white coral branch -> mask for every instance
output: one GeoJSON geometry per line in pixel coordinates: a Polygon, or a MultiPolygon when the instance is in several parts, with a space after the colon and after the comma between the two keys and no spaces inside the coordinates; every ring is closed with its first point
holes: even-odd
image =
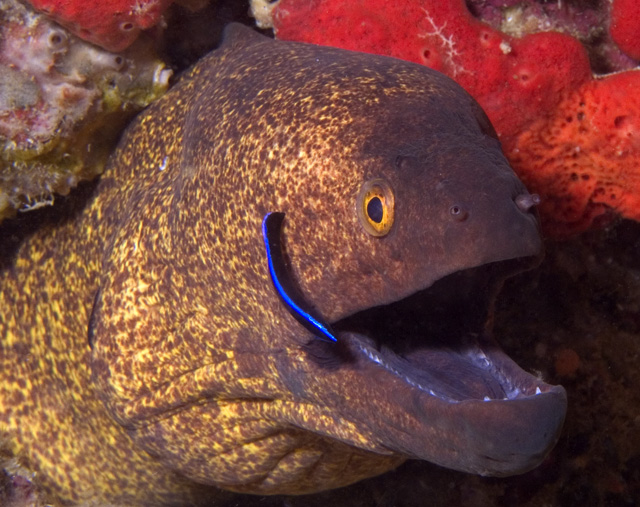
{"type": "Polygon", "coordinates": [[[437,26],[435,22],[426,9],[422,9],[426,15],[426,19],[430,24],[433,30],[419,35],[419,37],[425,39],[429,37],[435,37],[439,39],[441,45],[445,51],[446,63],[451,67],[454,77],[461,73],[468,73],[469,71],[457,63],[456,60],[461,54],[456,48],[453,35],[445,36],[446,21],[442,26],[437,26]]]}

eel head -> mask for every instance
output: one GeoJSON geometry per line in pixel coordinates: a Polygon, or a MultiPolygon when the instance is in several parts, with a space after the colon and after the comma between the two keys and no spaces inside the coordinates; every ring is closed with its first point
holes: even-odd
{"type": "Polygon", "coordinates": [[[90,325],[93,379],[109,413],[127,431],[135,445],[192,480],[248,493],[304,493],[337,487],[390,469],[409,457],[468,472],[498,476],[522,473],[538,465],[557,441],[566,411],[566,391],[522,370],[502,352],[491,335],[491,306],[504,278],[536,265],[543,256],[534,196],[529,194],[507,163],[489,121],[474,100],[452,81],[430,69],[397,60],[302,44],[275,42],[252,33],[244,40],[237,34],[197,67],[131,129],[113,163],[116,175],[137,174],[130,195],[119,194],[113,201],[118,228],[109,236],[90,325]],[[131,171],[130,160],[148,171],[131,171]],[[308,317],[327,330],[322,335],[308,317]]]}

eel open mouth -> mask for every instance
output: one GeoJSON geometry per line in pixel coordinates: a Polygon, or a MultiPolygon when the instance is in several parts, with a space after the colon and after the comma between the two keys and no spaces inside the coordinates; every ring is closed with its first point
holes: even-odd
{"type": "Polygon", "coordinates": [[[491,313],[494,298],[502,281],[507,275],[521,270],[522,266],[530,264],[529,258],[493,263],[469,269],[449,275],[427,288],[399,301],[361,311],[332,325],[337,332],[352,332],[358,348],[374,362],[403,378],[413,386],[450,403],[473,399],[478,400],[513,399],[547,392],[552,387],[522,370],[513,368],[513,363],[503,364],[505,356],[490,335],[491,313]]]}
{"type": "Polygon", "coordinates": [[[358,401],[360,412],[372,412],[385,437],[385,445],[412,457],[423,459],[451,468],[483,475],[506,476],[525,472],[539,465],[557,441],[566,413],[566,394],[562,386],[552,386],[523,370],[503,352],[491,335],[493,301],[505,277],[532,265],[533,258],[497,262],[469,269],[446,276],[429,287],[393,303],[364,310],[331,324],[338,338],[338,345],[317,340],[308,355],[321,361],[331,354],[342,355],[342,361],[350,362],[364,380],[361,387],[375,382],[379,395],[387,401],[373,400],[376,387],[367,392],[368,401],[358,401]],[[373,401],[377,408],[365,406],[373,401]]]}
{"type": "Polygon", "coordinates": [[[284,213],[268,213],[263,221],[263,236],[274,286],[290,313],[316,337],[306,347],[308,360],[334,373],[317,380],[328,384],[347,383],[347,391],[321,388],[312,391],[330,396],[324,402],[345,418],[360,423],[376,441],[373,447],[433,462],[454,469],[486,475],[502,476],[522,473],[536,467],[556,443],[566,414],[566,394],[562,386],[553,386],[524,371],[501,350],[490,334],[493,301],[504,279],[534,264],[538,257],[523,257],[499,261],[456,272],[440,279],[427,288],[392,303],[365,309],[331,324],[324,322],[296,288],[279,243],[284,213]]]}

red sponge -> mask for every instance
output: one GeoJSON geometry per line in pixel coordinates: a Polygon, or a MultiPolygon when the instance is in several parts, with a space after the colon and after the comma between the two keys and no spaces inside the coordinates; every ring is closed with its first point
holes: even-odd
{"type": "Polygon", "coordinates": [[[141,30],[154,26],[159,20],[165,9],[171,4],[171,0],[29,0],[33,7],[47,14],[57,22],[79,37],[113,52],[122,51],[134,41],[141,30]]]}
{"type": "Polygon", "coordinates": [[[614,0],[612,7],[610,33],[617,46],[629,56],[640,61],[640,2],[637,0],[614,0]]]}
{"type": "MultiPolygon", "coordinates": [[[[310,42],[387,55],[424,64],[447,74],[463,86],[484,108],[499,134],[505,153],[519,175],[533,192],[542,194],[541,212],[545,233],[563,237],[585,230],[596,220],[610,215],[613,211],[640,221],[640,72],[631,70],[599,79],[593,78],[587,51],[577,39],[567,34],[553,31],[533,33],[517,38],[505,34],[472,16],[463,0],[353,0],[280,0],[274,14],[274,26],[277,38],[310,42]]],[[[628,48],[640,48],[638,26],[640,3],[633,0],[615,0],[613,9],[623,10],[622,19],[611,28],[623,34],[628,48]]]]}

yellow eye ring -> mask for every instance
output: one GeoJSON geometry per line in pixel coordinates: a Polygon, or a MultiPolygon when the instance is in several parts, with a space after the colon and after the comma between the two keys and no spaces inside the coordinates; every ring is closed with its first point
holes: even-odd
{"type": "Polygon", "coordinates": [[[365,182],[362,186],[358,196],[357,207],[358,217],[366,232],[374,236],[380,237],[386,235],[390,230],[394,221],[394,195],[391,186],[384,180],[378,178],[365,182]]]}

